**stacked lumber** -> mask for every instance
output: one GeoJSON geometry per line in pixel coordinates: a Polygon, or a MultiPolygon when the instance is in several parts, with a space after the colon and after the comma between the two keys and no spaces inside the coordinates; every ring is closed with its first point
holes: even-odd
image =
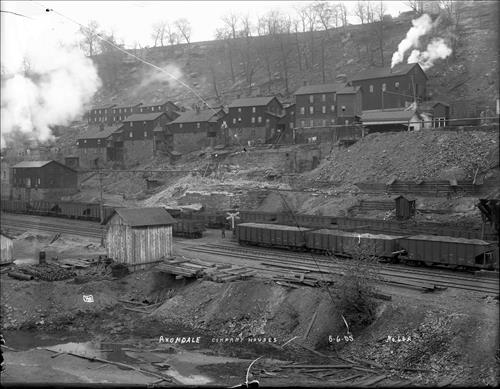
{"type": "Polygon", "coordinates": [[[188,260],[184,259],[180,260],[172,259],[174,260],[166,260],[156,266],[156,269],[162,272],[173,274],[177,276],[181,276],[187,278],[198,278],[201,274],[203,267],[197,264],[193,263],[188,260]]]}
{"type": "Polygon", "coordinates": [[[46,263],[42,265],[24,265],[18,267],[19,272],[32,276],[36,279],[40,279],[46,281],[53,281],[64,280],[72,278],[76,275],[74,272],[68,269],[61,268],[60,266],[53,264],[46,263]]]}
{"type": "Polygon", "coordinates": [[[319,280],[316,277],[308,276],[304,273],[295,274],[291,273],[286,274],[284,273],[277,276],[273,276],[273,280],[279,285],[294,288],[305,285],[313,287],[319,286],[318,283],[319,280]]]}
{"type": "Polygon", "coordinates": [[[244,280],[249,278],[255,275],[255,272],[253,270],[243,267],[235,266],[227,264],[223,264],[222,267],[220,264],[204,270],[204,278],[210,280],[217,282],[229,282],[239,280],[244,280]]]}

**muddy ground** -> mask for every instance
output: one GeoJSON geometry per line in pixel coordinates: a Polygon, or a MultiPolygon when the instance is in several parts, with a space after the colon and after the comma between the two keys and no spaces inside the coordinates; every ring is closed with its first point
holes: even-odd
{"type": "MultiPolygon", "coordinates": [[[[59,281],[20,281],[1,274],[1,325],[8,349],[3,349],[7,365],[1,383],[44,382],[79,382],[152,383],[164,378],[162,385],[194,384],[231,386],[243,382],[250,362],[260,357],[251,370],[251,377],[258,379],[263,386],[316,385],[339,386],[350,384],[361,386],[373,379],[381,386],[394,384],[425,385],[497,385],[499,368],[498,335],[498,299],[484,294],[451,289],[430,294],[414,290],[380,285],[379,292],[391,296],[391,301],[370,299],[372,316],[345,305],[340,293],[341,283],[328,288],[301,287],[293,289],[278,285],[270,280],[253,280],[219,283],[203,280],[178,280],[153,268],[118,278],[109,275],[59,281]],[[64,351],[127,364],[141,371],[58,353],[64,351]],[[291,363],[345,366],[320,370],[283,367],[291,363]],[[343,318],[345,318],[352,336],[350,341],[343,318]],[[93,296],[93,302],[84,302],[83,296],[93,296]]],[[[206,239],[217,240],[216,233],[208,233],[206,239]]],[[[176,245],[184,246],[191,241],[184,240],[176,245]]],[[[67,250],[62,239],[60,250],[67,250]]],[[[192,244],[201,244],[205,240],[195,240],[192,244]]]]}

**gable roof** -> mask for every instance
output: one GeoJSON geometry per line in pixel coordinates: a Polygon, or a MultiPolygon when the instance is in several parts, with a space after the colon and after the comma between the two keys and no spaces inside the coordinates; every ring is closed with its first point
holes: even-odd
{"type": "Polygon", "coordinates": [[[50,161],[23,161],[11,167],[16,168],[40,168],[45,166],[51,163],[55,163],[71,171],[76,173],[76,170],[73,169],[57,161],[53,160],[48,160],[50,161]]]}
{"type": "Polygon", "coordinates": [[[95,107],[91,108],[91,110],[108,109],[112,108],[116,106],[116,104],[107,104],[109,105],[105,105],[100,107],[95,107]]]}
{"type": "Polygon", "coordinates": [[[131,105],[127,105],[117,106],[113,107],[113,110],[119,109],[130,108],[134,108],[142,105],[142,103],[136,103],[138,104],[131,105]]]}
{"type": "Polygon", "coordinates": [[[234,100],[229,104],[228,108],[240,107],[261,106],[265,106],[269,104],[272,100],[276,98],[275,96],[265,96],[263,97],[254,97],[238,99],[234,100]]]}
{"type": "Polygon", "coordinates": [[[171,225],[177,223],[168,212],[163,207],[151,207],[149,208],[116,208],[114,212],[120,216],[126,224],[132,227],[148,226],[171,225]]]}
{"type": "Polygon", "coordinates": [[[173,121],[168,124],[184,123],[203,122],[209,121],[215,116],[219,114],[221,110],[216,111],[210,110],[202,110],[198,112],[196,111],[190,111],[182,112],[179,117],[178,117],[173,121]]]}
{"type": "Polygon", "coordinates": [[[375,123],[381,124],[386,123],[404,123],[409,121],[417,112],[414,110],[407,110],[402,109],[398,110],[377,110],[363,111],[361,117],[362,124],[375,123]]]}
{"type": "Polygon", "coordinates": [[[416,66],[417,66],[421,69],[427,79],[427,77],[418,63],[412,63],[410,64],[401,64],[397,65],[393,68],[387,67],[373,67],[361,72],[350,78],[350,81],[358,81],[372,79],[381,78],[404,75],[408,73],[416,66]]]}
{"type": "Polygon", "coordinates": [[[152,113],[136,113],[129,116],[125,118],[122,122],[146,121],[150,121],[155,120],[159,117],[163,115],[169,116],[164,112],[154,112],[156,113],[150,112],[152,113]]]}
{"type": "Polygon", "coordinates": [[[308,85],[300,87],[295,93],[295,95],[311,94],[324,93],[330,93],[335,92],[345,86],[345,83],[329,83],[331,84],[326,84],[308,85]]]}
{"type": "Polygon", "coordinates": [[[360,86],[346,86],[336,91],[337,94],[353,94],[357,93],[360,89],[360,86]]]}
{"type": "Polygon", "coordinates": [[[94,126],[96,125],[89,126],[89,127],[88,131],[84,134],[78,137],[78,140],[82,139],[100,139],[107,138],[115,132],[122,125],[120,124],[116,124],[109,126],[105,125],[103,129],[101,130],[100,126],[94,126]]]}

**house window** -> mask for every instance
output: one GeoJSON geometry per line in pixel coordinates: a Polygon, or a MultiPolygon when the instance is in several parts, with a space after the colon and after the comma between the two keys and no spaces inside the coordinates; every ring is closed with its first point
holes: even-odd
{"type": "Polygon", "coordinates": [[[370,93],[373,93],[374,89],[373,85],[370,85],[369,87],[370,93]]]}
{"type": "Polygon", "coordinates": [[[256,113],[256,107],[252,107],[252,113],[256,113]]]}
{"type": "Polygon", "coordinates": [[[312,106],[309,107],[309,112],[310,114],[314,114],[314,107],[312,106]]]}
{"type": "Polygon", "coordinates": [[[270,124],[270,120],[268,117],[266,120],[266,125],[269,124],[270,124]]]}
{"type": "Polygon", "coordinates": [[[322,122],[323,127],[326,127],[326,119],[323,119],[322,122]]]}
{"type": "Polygon", "coordinates": [[[305,114],[305,107],[301,107],[300,110],[300,114],[303,115],[305,114]]]}
{"type": "Polygon", "coordinates": [[[314,121],[312,118],[310,121],[310,127],[314,127],[314,121]]]}
{"type": "Polygon", "coordinates": [[[233,118],[233,124],[236,124],[236,118],[233,118]]]}
{"type": "Polygon", "coordinates": [[[147,138],[147,131],[144,131],[144,137],[147,138]]]}
{"type": "Polygon", "coordinates": [[[346,107],[344,104],[341,108],[344,113],[346,111],[346,107]]]}
{"type": "Polygon", "coordinates": [[[322,113],[325,114],[326,112],[326,106],[322,106],[322,113]]]}
{"type": "Polygon", "coordinates": [[[37,185],[40,185],[41,183],[41,179],[39,178],[37,178],[37,185]]]}
{"type": "Polygon", "coordinates": [[[146,125],[146,121],[144,121],[143,124],[146,125]]]}
{"type": "Polygon", "coordinates": [[[238,113],[239,111],[241,114],[242,110],[240,106],[238,109],[238,113]]]}
{"type": "Polygon", "coordinates": [[[398,89],[399,89],[400,83],[399,82],[395,82],[395,88],[398,89]]]}
{"type": "Polygon", "coordinates": [[[130,127],[133,127],[133,122],[130,122],[130,127]]]}
{"type": "Polygon", "coordinates": [[[301,120],[301,127],[304,128],[305,126],[305,120],[301,120]]]}
{"type": "Polygon", "coordinates": [[[255,123],[255,117],[251,117],[251,123],[255,123]]]}
{"type": "Polygon", "coordinates": [[[294,127],[294,123],[292,122],[290,122],[290,128],[293,129],[294,127]]]}
{"type": "Polygon", "coordinates": [[[334,112],[335,110],[335,106],[333,105],[331,105],[331,112],[334,112]]]}
{"type": "Polygon", "coordinates": [[[99,144],[100,146],[101,141],[99,138],[97,141],[98,146],[99,144]]]}
{"type": "Polygon", "coordinates": [[[199,122],[196,124],[198,129],[200,128],[200,123],[199,122]]]}
{"type": "Polygon", "coordinates": [[[262,123],[262,118],[260,115],[257,119],[258,123],[262,123]]]}
{"type": "Polygon", "coordinates": [[[129,132],[129,137],[132,138],[133,137],[133,133],[131,132],[129,132]]]}
{"type": "Polygon", "coordinates": [[[322,94],[322,102],[325,102],[326,100],[326,94],[322,94]]]}
{"type": "Polygon", "coordinates": [[[121,113],[121,107],[119,110],[119,113],[121,113]]]}
{"type": "Polygon", "coordinates": [[[349,120],[345,120],[345,125],[348,125],[349,124],[349,120]]]}
{"type": "Polygon", "coordinates": [[[309,98],[309,102],[312,104],[314,101],[314,95],[310,95],[309,98]]]}
{"type": "Polygon", "coordinates": [[[79,141],[77,141],[76,143],[77,147],[79,145],[79,141]]]}
{"type": "Polygon", "coordinates": [[[382,86],[382,91],[384,91],[385,93],[386,89],[386,83],[383,83],[382,86]]]}
{"type": "Polygon", "coordinates": [[[87,142],[87,140],[84,140],[85,145],[87,142]]]}
{"type": "Polygon", "coordinates": [[[180,129],[183,128],[183,123],[179,123],[179,127],[180,129]]]}

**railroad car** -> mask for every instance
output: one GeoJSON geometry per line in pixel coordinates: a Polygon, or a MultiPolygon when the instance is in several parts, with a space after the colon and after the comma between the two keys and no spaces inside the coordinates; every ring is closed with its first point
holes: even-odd
{"type": "Polygon", "coordinates": [[[12,200],[2,199],[1,201],[1,205],[2,211],[16,213],[26,213],[28,208],[28,203],[24,201],[20,200],[12,200]]]}
{"type": "Polygon", "coordinates": [[[244,244],[259,245],[267,247],[274,247],[285,248],[295,250],[306,250],[306,234],[310,229],[291,226],[257,223],[240,223],[236,228],[236,235],[240,244],[244,244]]]}
{"type": "Polygon", "coordinates": [[[100,221],[100,205],[93,203],[87,203],[65,202],[57,202],[52,209],[56,215],[69,218],[87,220],[100,221]]]}
{"type": "Polygon", "coordinates": [[[351,256],[358,252],[364,254],[381,258],[392,258],[399,249],[398,240],[402,237],[398,236],[365,233],[361,234],[337,230],[323,229],[307,232],[307,248],[317,252],[332,254],[351,256]]]}
{"type": "Polygon", "coordinates": [[[455,267],[475,269],[479,268],[484,269],[498,269],[498,246],[494,243],[476,239],[457,238],[445,236],[423,235],[416,235],[412,236],[399,238],[399,245],[405,252],[405,260],[418,264],[437,265],[446,265],[455,267]]]}
{"type": "Polygon", "coordinates": [[[176,222],[173,226],[173,236],[180,236],[190,238],[201,238],[205,229],[203,220],[185,219],[179,218],[175,218],[176,222]]]}
{"type": "Polygon", "coordinates": [[[302,214],[292,214],[284,212],[279,214],[277,222],[280,224],[289,225],[297,225],[297,223],[300,227],[323,228],[337,228],[337,222],[336,217],[328,216],[312,215],[302,214]]]}
{"type": "Polygon", "coordinates": [[[27,213],[31,214],[48,216],[51,212],[51,210],[54,206],[54,204],[47,201],[41,200],[37,200],[30,202],[27,208],[27,213]]]}
{"type": "Polygon", "coordinates": [[[255,211],[243,210],[244,211],[239,211],[240,223],[269,223],[278,221],[278,213],[270,212],[255,211]]]}

